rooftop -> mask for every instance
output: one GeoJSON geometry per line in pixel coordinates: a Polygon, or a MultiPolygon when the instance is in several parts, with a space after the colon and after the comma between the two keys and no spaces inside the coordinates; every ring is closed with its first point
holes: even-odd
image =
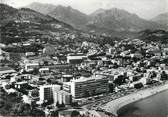
{"type": "Polygon", "coordinates": [[[78,78],[80,79],[72,79],[71,82],[82,82],[93,81],[98,80],[105,79],[107,78],[101,75],[95,75],[97,76],[93,76],[89,78],[83,77],[78,78]]]}
{"type": "Polygon", "coordinates": [[[15,70],[9,67],[0,67],[0,71],[4,71],[11,70],[15,70]]]}

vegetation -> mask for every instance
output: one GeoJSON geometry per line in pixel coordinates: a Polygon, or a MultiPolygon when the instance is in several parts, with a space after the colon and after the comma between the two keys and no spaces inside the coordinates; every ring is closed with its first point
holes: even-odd
{"type": "Polygon", "coordinates": [[[79,117],[80,115],[81,114],[77,111],[74,111],[71,113],[71,117],[79,117]]]}
{"type": "Polygon", "coordinates": [[[32,52],[37,52],[38,50],[43,48],[41,45],[37,44],[33,44],[29,46],[24,46],[20,47],[16,46],[18,47],[8,47],[1,49],[7,52],[18,53],[32,52]]]}
{"type": "Polygon", "coordinates": [[[139,32],[139,37],[137,37],[147,42],[157,42],[164,43],[162,44],[168,43],[168,32],[164,30],[146,30],[139,32]]]}
{"type": "Polygon", "coordinates": [[[1,88],[0,105],[0,115],[5,116],[25,116],[34,117],[41,116],[41,117],[45,116],[44,112],[37,109],[31,107],[31,105],[23,103],[22,100],[22,99],[19,94],[9,94],[9,95],[2,89],[1,88]]]}

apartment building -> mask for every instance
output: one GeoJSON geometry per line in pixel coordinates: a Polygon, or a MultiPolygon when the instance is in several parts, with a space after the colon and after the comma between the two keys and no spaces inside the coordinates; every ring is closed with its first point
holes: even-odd
{"type": "Polygon", "coordinates": [[[63,84],[63,90],[68,92],[71,93],[73,98],[80,98],[87,97],[99,94],[104,93],[109,91],[108,83],[108,79],[102,76],[92,76],[94,77],[86,78],[82,77],[78,79],[74,79],[69,82],[63,84]]]}

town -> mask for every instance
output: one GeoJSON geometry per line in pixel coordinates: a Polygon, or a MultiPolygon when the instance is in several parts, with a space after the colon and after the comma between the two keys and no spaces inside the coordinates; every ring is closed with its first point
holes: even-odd
{"type": "MultiPolygon", "coordinates": [[[[116,111],[122,106],[148,97],[164,90],[168,89],[168,31],[162,25],[144,20],[135,15],[123,10],[113,8],[109,10],[102,10],[101,12],[105,13],[105,17],[108,15],[113,18],[114,22],[110,21],[110,28],[107,28],[109,20],[99,24],[97,17],[102,15],[95,16],[95,21],[90,20],[87,25],[83,26],[85,30],[80,30],[68,24],[58,20],[54,17],[38,12],[28,8],[21,8],[17,9],[5,4],[0,4],[0,8],[2,8],[0,24],[0,116],[9,117],[9,116],[20,117],[116,117],[116,112],[112,112],[109,108],[117,107],[116,111]],[[157,87],[163,87],[163,90],[153,90],[157,87]],[[123,98],[128,96],[129,100],[123,98]],[[110,102],[117,102],[116,105],[110,102]],[[121,22],[117,26],[117,22],[121,22]],[[111,29],[114,25],[115,29],[111,29]],[[142,26],[137,25],[142,23],[142,26]],[[122,101],[117,101],[122,98],[122,101]],[[144,93],[145,89],[147,93],[144,93]],[[101,27],[94,28],[97,26],[101,27]],[[157,27],[156,29],[152,27],[157,27]]],[[[67,9],[76,13],[71,7],[67,7],[67,9]]],[[[94,18],[95,14],[91,17],[94,18]]]]}
{"type": "MultiPolygon", "coordinates": [[[[30,39],[21,43],[17,43],[15,42],[7,45],[1,44],[0,58],[1,60],[0,76],[1,94],[0,106],[2,114],[9,114],[9,108],[10,110],[10,115],[15,114],[39,116],[67,116],[75,112],[81,116],[89,116],[98,117],[103,115],[106,116],[114,116],[104,111],[100,106],[110,101],[139,90],[152,87],[163,84],[168,78],[168,69],[167,65],[168,51],[168,45],[155,42],[148,43],[139,39],[126,39],[119,41],[113,41],[109,44],[100,44],[88,41],[75,42],[74,44],[70,43],[63,46],[56,46],[50,43],[37,40],[30,39]]],[[[76,35],[64,34],[61,32],[58,37],[65,38],[74,39],[76,35]]],[[[89,39],[92,35],[87,34],[89,39]]]]}

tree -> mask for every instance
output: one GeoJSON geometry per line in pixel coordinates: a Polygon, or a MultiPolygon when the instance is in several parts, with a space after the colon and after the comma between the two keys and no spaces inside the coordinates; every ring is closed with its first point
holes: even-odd
{"type": "Polygon", "coordinates": [[[39,95],[39,91],[38,90],[34,90],[33,92],[32,90],[31,96],[34,97],[38,97],[39,95]]]}
{"type": "Polygon", "coordinates": [[[58,101],[57,100],[56,106],[59,108],[60,105],[58,101]]]}
{"type": "Polygon", "coordinates": [[[133,86],[137,89],[139,89],[143,87],[143,84],[142,83],[138,83],[133,86]]]}
{"type": "Polygon", "coordinates": [[[48,63],[48,61],[44,61],[44,65],[46,66],[50,65],[48,63]]]}
{"type": "Polygon", "coordinates": [[[34,109],[32,110],[30,115],[32,115],[34,117],[45,117],[45,114],[42,110],[34,109]]]}
{"type": "Polygon", "coordinates": [[[79,117],[80,115],[81,114],[77,111],[74,111],[71,113],[71,117],[79,117]]]}
{"type": "Polygon", "coordinates": [[[65,107],[65,104],[62,102],[61,106],[62,108],[65,107]]]}
{"type": "Polygon", "coordinates": [[[51,113],[51,117],[58,117],[58,111],[54,111],[52,112],[51,113]]]}
{"type": "Polygon", "coordinates": [[[39,69],[38,68],[34,68],[33,71],[33,75],[37,75],[39,73],[39,69]]]}
{"type": "Polygon", "coordinates": [[[162,71],[161,76],[161,80],[168,80],[168,76],[165,71],[162,71]]]}
{"type": "Polygon", "coordinates": [[[51,83],[52,82],[50,78],[48,78],[47,81],[50,85],[51,83]]]}
{"type": "Polygon", "coordinates": [[[113,83],[110,83],[109,86],[109,92],[112,93],[113,92],[115,87],[113,83]]]}
{"type": "Polygon", "coordinates": [[[117,85],[123,85],[121,84],[126,83],[126,79],[123,75],[119,75],[121,76],[117,76],[119,77],[117,78],[112,82],[115,83],[117,85]]]}
{"type": "Polygon", "coordinates": [[[78,102],[72,102],[71,106],[74,107],[78,107],[79,106],[78,102]]]}
{"type": "Polygon", "coordinates": [[[6,90],[7,89],[10,89],[11,87],[11,85],[5,85],[6,90]]]}

